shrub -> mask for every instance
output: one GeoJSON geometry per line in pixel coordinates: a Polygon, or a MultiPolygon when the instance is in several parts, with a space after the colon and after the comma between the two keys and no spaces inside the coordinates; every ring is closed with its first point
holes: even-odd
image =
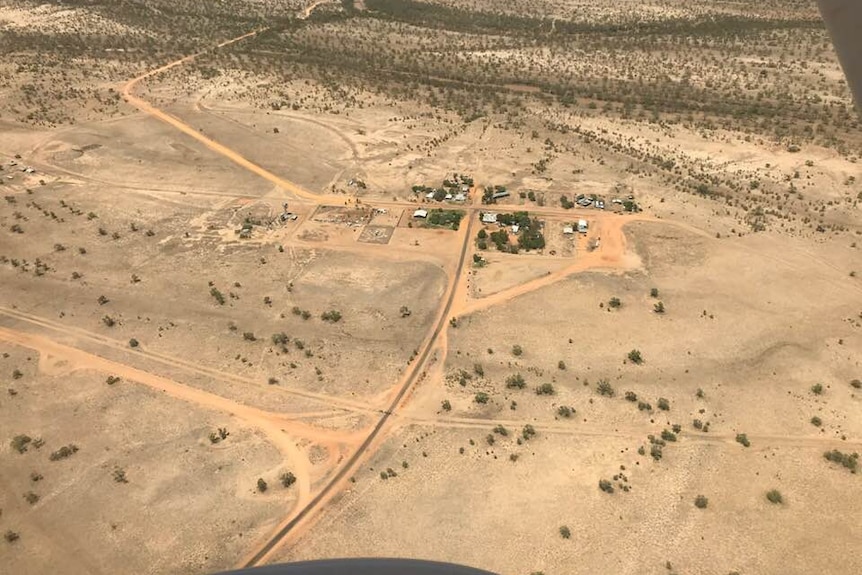
{"type": "Polygon", "coordinates": [[[677,440],[677,436],[671,431],[666,429],[661,432],[661,438],[666,441],[670,442],[674,442],[677,440]]]}
{"type": "Polygon", "coordinates": [[[475,363],[473,367],[474,372],[477,376],[482,377],[484,376],[484,369],[482,365],[478,363],[475,363]]]}
{"type": "Polygon", "coordinates": [[[816,395],[822,395],[824,390],[822,384],[818,383],[817,383],[810,388],[811,392],[816,395]]]}
{"type": "Polygon", "coordinates": [[[633,402],[637,402],[638,398],[636,393],[631,391],[626,391],[624,395],[624,398],[628,401],[633,402]]]}
{"type": "Polygon", "coordinates": [[[508,436],[508,430],[502,425],[497,425],[493,430],[495,434],[496,433],[504,437],[508,436]]]}
{"type": "Polygon", "coordinates": [[[488,434],[486,438],[486,443],[487,441],[488,445],[494,445],[495,441],[495,438],[493,434],[488,434]]]}
{"type": "Polygon", "coordinates": [[[659,296],[659,292],[658,288],[653,287],[650,291],[650,296],[654,298],[658,298],[659,296]]]}
{"type": "Polygon", "coordinates": [[[31,491],[28,492],[24,494],[24,499],[31,505],[33,505],[39,501],[40,497],[39,495],[31,491]]]}
{"type": "Polygon", "coordinates": [[[655,304],[654,305],[654,312],[659,314],[663,314],[665,312],[665,308],[664,303],[660,301],[655,304]]]}
{"type": "Polygon", "coordinates": [[[100,295],[97,300],[97,301],[100,305],[104,305],[108,303],[110,301],[106,296],[102,295],[100,295]]]}
{"type": "Polygon", "coordinates": [[[766,492],[766,497],[768,501],[774,504],[779,504],[783,502],[783,496],[778,490],[774,489],[766,492]]]}
{"type": "Polygon", "coordinates": [[[857,379],[853,379],[850,383],[850,384],[853,388],[858,389],[862,388],[862,380],[857,379]]]}
{"type": "Polygon", "coordinates": [[[745,448],[750,447],[750,442],[745,433],[738,433],[736,436],[735,440],[739,443],[743,445],[745,448]]]}
{"type": "Polygon", "coordinates": [[[824,457],[828,460],[835,463],[839,463],[846,468],[855,474],[858,467],[858,453],[847,454],[837,450],[833,450],[824,453],[824,457]]]}
{"type": "Polygon", "coordinates": [[[512,389],[522,389],[526,386],[526,382],[521,374],[513,374],[506,379],[506,387],[512,389]]]}
{"type": "Polygon", "coordinates": [[[638,409],[641,411],[648,411],[648,412],[652,411],[652,405],[647,402],[642,401],[638,401],[638,409]]]}
{"type": "Polygon", "coordinates": [[[139,342],[135,338],[131,338],[129,341],[129,346],[133,348],[135,348],[139,346],[139,342]]]}
{"type": "Polygon", "coordinates": [[[695,429],[702,430],[703,428],[703,424],[702,420],[698,419],[694,419],[693,422],[693,426],[695,429]]]}
{"type": "Polygon", "coordinates": [[[613,397],[615,394],[615,392],[608,380],[604,379],[598,381],[596,388],[597,393],[602,396],[613,397]]]}
{"type": "Polygon", "coordinates": [[[569,528],[568,527],[564,525],[559,528],[559,532],[562,538],[567,539],[571,538],[571,532],[569,528]]]}
{"type": "Polygon", "coordinates": [[[536,432],[533,426],[527,423],[522,430],[522,436],[524,440],[528,440],[536,435],[536,432]]]}
{"type": "Polygon", "coordinates": [[[129,483],[124,469],[118,467],[114,469],[113,474],[114,481],[118,483],[129,483]]]}
{"type": "Polygon", "coordinates": [[[650,448],[650,454],[653,459],[657,461],[661,459],[663,455],[661,446],[657,444],[652,444],[650,448]]]}
{"type": "Polygon", "coordinates": [[[615,309],[621,307],[622,304],[620,299],[616,297],[612,297],[608,302],[608,306],[615,309]]]}
{"type": "Polygon", "coordinates": [[[559,360],[558,363],[558,369],[561,370],[566,370],[566,365],[564,361],[563,360],[559,360]]]}
{"type": "Polygon", "coordinates": [[[341,312],[337,310],[330,310],[325,312],[321,315],[321,319],[328,322],[335,323],[341,320],[342,316],[341,312]]]}
{"type": "Polygon", "coordinates": [[[639,365],[643,363],[643,359],[640,351],[636,349],[632,349],[627,356],[630,361],[635,364],[639,365]]]}
{"type": "Polygon", "coordinates": [[[817,427],[821,427],[822,426],[822,422],[821,418],[815,416],[810,419],[810,423],[813,425],[817,427]]]}
{"type": "Polygon", "coordinates": [[[657,406],[660,410],[665,411],[669,411],[670,409],[670,405],[669,401],[665,398],[659,398],[657,401],[657,406]]]}
{"type": "Polygon", "coordinates": [[[7,530],[4,535],[4,539],[9,543],[13,543],[17,541],[20,537],[19,533],[16,532],[12,530],[7,530]]]}
{"type": "Polygon", "coordinates": [[[102,319],[103,323],[108,327],[113,327],[116,323],[116,321],[111,317],[107,315],[105,315],[102,319]]]}
{"type": "Polygon", "coordinates": [[[521,356],[523,354],[523,350],[521,346],[517,344],[515,344],[512,348],[512,354],[517,357],[517,356],[521,356]]]}
{"type": "Polygon", "coordinates": [[[268,488],[268,485],[266,481],[262,478],[258,478],[257,483],[257,489],[260,493],[264,493],[268,488]]]}
{"type": "Polygon", "coordinates": [[[117,376],[111,375],[106,378],[106,381],[107,385],[114,385],[114,384],[119,382],[120,380],[121,379],[117,376]]]}
{"type": "Polygon", "coordinates": [[[568,406],[559,406],[557,410],[557,414],[561,417],[566,418],[570,418],[574,414],[575,410],[568,406]]]}
{"type": "Polygon", "coordinates": [[[289,336],[283,332],[279,332],[281,333],[276,333],[271,336],[271,340],[274,345],[283,345],[287,344],[289,340],[289,336]]]}
{"type": "Polygon", "coordinates": [[[703,495],[699,495],[695,498],[694,502],[695,506],[700,509],[705,509],[708,505],[708,498],[703,495]]]}
{"type": "Polygon", "coordinates": [[[226,301],[224,295],[215,287],[211,287],[210,292],[211,296],[216,300],[219,305],[224,305],[226,301]]]}
{"type": "Polygon", "coordinates": [[[57,461],[68,458],[80,449],[74,444],[70,444],[62,447],[60,449],[51,453],[49,457],[50,461],[57,461]]]}
{"type": "Polygon", "coordinates": [[[555,395],[555,389],[551,383],[544,383],[534,389],[537,395],[555,395]]]}
{"type": "Polygon", "coordinates": [[[288,488],[294,484],[297,480],[295,475],[292,472],[288,471],[280,474],[280,480],[284,488],[288,488]]]}
{"type": "Polygon", "coordinates": [[[604,479],[600,479],[598,484],[600,489],[606,493],[613,493],[614,489],[613,484],[609,481],[604,479]]]}
{"type": "Polygon", "coordinates": [[[26,435],[22,434],[16,436],[12,439],[10,443],[12,448],[16,450],[17,452],[22,454],[26,452],[28,448],[28,446],[32,440],[32,438],[26,435]]]}
{"type": "Polygon", "coordinates": [[[474,401],[479,404],[487,404],[489,400],[489,397],[487,393],[483,392],[478,392],[474,397],[474,401]]]}
{"type": "Polygon", "coordinates": [[[243,339],[247,341],[256,341],[256,337],[253,332],[244,332],[243,335],[243,339]]]}
{"type": "Polygon", "coordinates": [[[447,400],[443,400],[441,404],[442,409],[447,412],[451,411],[451,403],[447,400]]]}

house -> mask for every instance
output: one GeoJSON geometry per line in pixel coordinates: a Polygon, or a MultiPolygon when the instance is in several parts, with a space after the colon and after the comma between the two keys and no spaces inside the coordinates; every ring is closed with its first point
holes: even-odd
{"type": "Polygon", "coordinates": [[[446,193],[445,197],[443,198],[446,200],[451,200],[453,199],[453,195],[450,193],[446,193]]]}
{"type": "Polygon", "coordinates": [[[435,194],[433,191],[426,194],[426,198],[431,199],[433,199],[435,195],[435,194]]]}
{"type": "Polygon", "coordinates": [[[565,226],[563,229],[563,234],[567,235],[571,235],[574,234],[574,230],[573,226],[565,226]]]}
{"type": "Polygon", "coordinates": [[[492,196],[494,200],[495,200],[507,197],[511,194],[507,191],[495,191],[492,196]]]}
{"type": "Polygon", "coordinates": [[[582,219],[581,218],[578,222],[577,227],[578,232],[583,233],[587,233],[588,229],[588,224],[586,220],[582,219]]]}
{"type": "Polygon", "coordinates": [[[497,214],[490,212],[486,212],[482,214],[481,219],[482,223],[488,224],[492,224],[497,223],[497,214]]]}
{"type": "Polygon", "coordinates": [[[461,193],[459,193],[454,196],[454,200],[458,202],[461,202],[466,201],[466,197],[465,194],[461,193]]]}
{"type": "Polygon", "coordinates": [[[423,218],[421,219],[427,218],[428,214],[428,211],[423,209],[416,209],[413,214],[413,218],[423,218]]]}
{"type": "Polygon", "coordinates": [[[512,233],[516,234],[519,232],[520,226],[517,224],[513,224],[511,227],[512,233]]]}

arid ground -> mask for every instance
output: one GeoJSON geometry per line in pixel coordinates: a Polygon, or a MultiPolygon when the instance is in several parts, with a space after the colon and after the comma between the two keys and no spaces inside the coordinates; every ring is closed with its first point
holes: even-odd
{"type": "Polygon", "coordinates": [[[823,24],[809,1],[769,0],[756,6],[696,1],[447,0],[80,2],[5,0],[0,9],[0,572],[207,574],[238,567],[329,557],[390,556],[452,561],[506,575],[567,574],[860,574],[862,411],[862,134],[857,113],[823,24]]]}

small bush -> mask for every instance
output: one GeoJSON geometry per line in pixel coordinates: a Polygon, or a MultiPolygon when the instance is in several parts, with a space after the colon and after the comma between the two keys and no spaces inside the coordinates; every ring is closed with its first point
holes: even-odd
{"type": "Polygon", "coordinates": [[[773,489],[766,493],[766,497],[768,501],[774,504],[779,504],[783,502],[783,497],[781,493],[777,490],[773,489]]]}
{"type": "Polygon", "coordinates": [[[135,338],[131,338],[129,341],[129,346],[132,348],[136,348],[139,346],[139,342],[135,338]]]}
{"type": "Polygon", "coordinates": [[[40,497],[39,495],[31,491],[28,492],[24,494],[24,499],[31,505],[33,505],[39,501],[40,497]]]}
{"type": "Polygon", "coordinates": [[[288,488],[296,482],[297,478],[292,472],[288,471],[281,474],[280,476],[280,480],[284,488],[288,488]]]}
{"type": "Polygon", "coordinates": [[[640,351],[636,349],[632,349],[627,356],[630,361],[635,364],[639,365],[643,363],[643,359],[640,351]]]}
{"type": "Polygon", "coordinates": [[[226,301],[224,295],[215,287],[211,287],[210,292],[211,296],[216,300],[219,305],[224,305],[226,301]]]}
{"type": "Polygon", "coordinates": [[[289,340],[289,336],[283,332],[279,332],[281,333],[276,333],[271,336],[271,340],[274,345],[281,345],[283,346],[287,344],[289,340]]]}
{"type": "Polygon", "coordinates": [[[449,400],[443,400],[441,404],[442,409],[447,412],[451,411],[452,408],[450,403],[449,400]]]}
{"type": "Polygon", "coordinates": [[[106,315],[102,318],[102,322],[108,327],[113,327],[116,323],[116,321],[111,317],[107,315],[106,315]]]}
{"type": "Polygon", "coordinates": [[[654,312],[658,314],[662,314],[665,313],[665,308],[664,303],[660,301],[655,304],[654,305],[654,312]]]}
{"type": "Polygon", "coordinates": [[[526,387],[526,382],[521,374],[513,374],[506,379],[506,387],[512,389],[522,389],[526,387]]]}
{"type": "Polygon", "coordinates": [[[598,482],[599,487],[603,492],[608,493],[613,493],[614,489],[613,484],[607,480],[603,479],[598,482]]]}
{"type": "Polygon", "coordinates": [[[657,401],[657,406],[660,410],[665,411],[669,411],[670,409],[670,405],[669,401],[665,398],[659,398],[657,401]]]}
{"type": "Polygon", "coordinates": [[[527,423],[522,430],[522,436],[524,440],[528,440],[535,436],[536,432],[533,426],[527,423]]]}
{"type": "Polygon", "coordinates": [[[570,528],[564,525],[559,528],[559,532],[562,538],[567,539],[571,538],[571,533],[570,528]]]}
{"type": "Polygon", "coordinates": [[[523,350],[521,346],[516,344],[512,348],[512,354],[517,357],[522,355],[523,354],[523,350]]]}
{"type": "Polygon", "coordinates": [[[844,453],[838,450],[834,450],[824,453],[824,457],[829,461],[840,464],[851,471],[852,473],[856,473],[858,466],[858,461],[859,455],[855,452],[851,454],[844,453]]]}
{"type": "Polygon", "coordinates": [[[817,383],[810,388],[811,392],[816,395],[822,395],[824,391],[823,385],[819,383],[817,383]]]}
{"type": "Polygon", "coordinates": [[[256,485],[257,489],[260,493],[264,493],[268,488],[268,484],[267,483],[263,478],[259,478],[256,485]]]}
{"type": "Polygon", "coordinates": [[[650,296],[654,298],[658,298],[659,296],[659,292],[658,288],[653,287],[650,291],[650,296]]]}
{"type": "Polygon", "coordinates": [[[557,410],[557,414],[561,417],[565,418],[569,418],[575,413],[574,409],[568,406],[559,406],[557,410]]]}
{"type": "Polygon", "coordinates": [[[481,377],[485,376],[484,375],[484,369],[482,365],[477,363],[473,366],[474,373],[478,376],[481,377]]]}
{"type": "Polygon", "coordinates": [[[653,444],[650,448],[650,454],[653,459],[657,461],[661,459],[663,455],[662,448],[659,444],[653,444]]]}
{"type": "Polygon", "coordinates": [[[676,434],[669,430],[666,429],[661,432],[661,438],[665,441],[669,442],[673,442],[677,441],[677,438],[676,434]]]}
{"type": "Polygon", "coordinates": [[[342,318],[341,312],[337,310],[330,310],[325,312],[321,315],[321,319],[328,322],[333,323],[339,322],[342,318]]]}
{"type": "Polygon", "coordinates": [[[486,443],[487,441],[488,445],[493,446],[495,442],[495,438],[493,434],[488,434],[486,438],[486,443]]]}
{"type": "Polygon", "coordinates": [[[750,447],[750,442],[745,433],[738,433],[736,436],[735,440],[739,443],[743,445],[745,448],[750,447]]]}
{"type": "Polygon", "coordinates": [[[474,397],[474,401],[479,404],[487,404],[489,400],[490,399],[488,394],[484,392],[477,392],[474,397]]]}
{"type": "Polygon", "coordinates": [[[620,299],[616,297],[612,297],[608,302],[608,306],[615,309],[621,307],[622,303],[620,299]]]}
{"type": "Polygon", "coordinates": [[[564,361],[563,360],[559,360],[558,363],[558,369],[561,370],[566,370],[566,365],[564,361]]]}
{"type": "Polygon", "coordinates": [[[118,467],[118,468],[114,469],[113,474],[113,478],[115,482],[120,483],[129,483],[124,469],[118,467]]]}
{"type": "Polygon", "coordinates": [[[13,543],[17,541],[20,537],[19,533],[12,530],[7,530],[4,535],[4,539],[9,543],[13,543]]]}
{"type": "Polygon", "coordinates": [[[628,401],[633,402],[637,402],[638,398],[637,394],[635,392],[631,391],[626,391],[624,395],[624,398],[628,401]]]}
{"type": "Polygon", "coordinates": [[[113,385],[117,383],[122,379],[117,376],[111,375],[106,378],[106,381],[107,385],[113,385]]]}
{"type": "Polygon", "coordinates": [[[508,436],[508,430],[502,425],[498,425],[493,429],[494,433],[498,434],[504,437],[508,436]]]}
{"type": "Polygon", "coordinates": [[[26,452],[28,447],[32,440],[32,438],[26,435],[23,434],[15,436],[10,443],[12,448],[16,450],[18,453],[22,454],[26,452]]]}
{"type": "Polygon", "coordinates": [[[550,383],[544,383],[534,389],[537,395],[554,395],[555,391],[554,386],[550,383]]]}
{"type": "Polygon", "coordinates": [[[597,394],[608,397],[613,397],[615,394],[615,392],[608,380],[604,379],[598,381],[596,388],[597,394]]]}
{"type": "Polygon", "coordinates": [[[708,505],[708,498],[703,495],[698,495],[694,501],[695,506],[700,509],[705,509],[708,505]]]}
{"type": "Polygon", "coordinates": [[[247,341],[256,341],[256,337],[253,332],[244,332],[243,335],[243,339],[247,341]]]}
{"type": "Polygon", "coordinates": [[[70,444],[62,447],[60,449],[51,453],[49,457],[50,461],[57,461],[68,458],[80,449],[74,444],[70,444]]]}
{"type": "Polygon", "coordinates": [[[822,425],[822,421],[820,417],[815,416],[810,419],[810,423],[816,427],[821,427],[822,425]]]}
{"type": "Polygon", "coordinates": [[[652,407],[648,402],[640,401],[638,401],[638,407],[639,411],[646,411],[651,412],[653,408],[652,407]]]}

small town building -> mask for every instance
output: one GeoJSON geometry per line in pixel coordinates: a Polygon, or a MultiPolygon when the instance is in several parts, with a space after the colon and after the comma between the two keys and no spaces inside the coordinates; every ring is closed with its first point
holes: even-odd
{"type": "Polygon", "coordinates": [[[428,217],[428,211],[423,209],[416,209],[413,214],[413,218],[419,218],[423,219],[428,217]]]}

